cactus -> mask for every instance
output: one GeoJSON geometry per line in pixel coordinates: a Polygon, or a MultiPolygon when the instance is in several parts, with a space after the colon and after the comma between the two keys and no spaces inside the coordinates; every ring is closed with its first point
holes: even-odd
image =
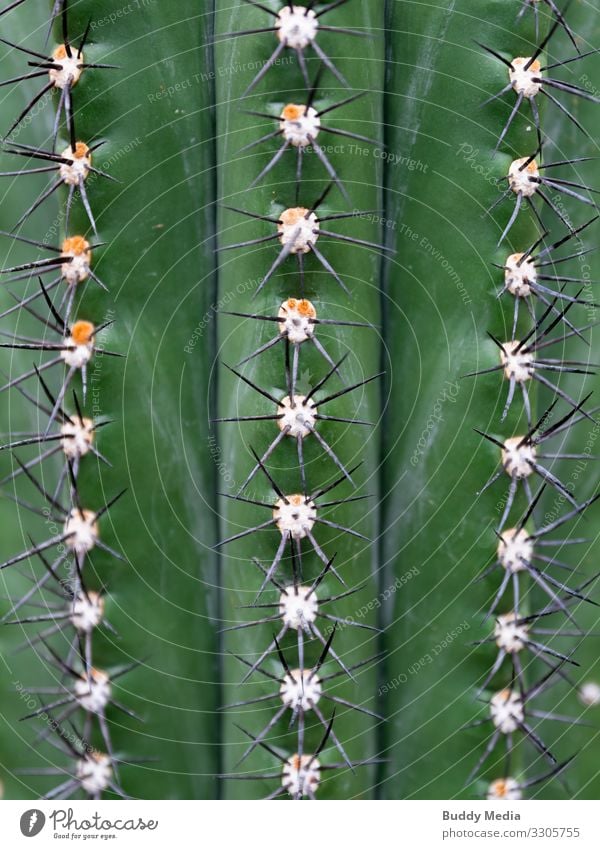
{"type": "MultiPolygon", "coordinates": [[[[184,350],[214,298],[212,247],[213,220],[210,202],[201,200],[213,157],[209,143],[199,139],[211,137],[210,102],[197,103],[194,119],[175,111],[174,100],[162,94],[188,74],[191,80],[205,72],[203,53],[196,49],[202,31],[207,38],[211,21],[191,1],[184,10],[161,13],[162,62],[146,62],[156,22],[142,11],[114,19],[120,4],[75,3],[69,13],[73,33],[81,33],[92,17],[88,54],[96,61],[120,66],[82,78],[73,92],[77,133],[107,140],[98,155],[98,166],[120,182],[98,180],[89,190],[101,242],[94,268],[110,292],[88,285],[81,295],[81,308],[96,316],[114,318],[105,346],[126,355],[125,361],[103,358],[101,370],[91,376],[87,402],[97,418],[113,421],[99,432],[98,448],[112,465],[81,464],[81,490],[95,505],[128,486],[117,507],[124,513],[111,512],[105,540],[126,553],[126,563],[100,558],[91,588],[108,585],[107,615],[119,636],[106,632],[97,663],[108,669],[138,661],[142,665],[124,678],[116,695],[126,708],[140,715],[145,725],[113,710],[109,717],[116,753],[124,759],[151,758],[151,763],[119,770],[127,793],[145,797],[197,798],[216,794],[217,757],[214,745],[218,701],[217,642],[214,618],[217,614],[215,556],[211,548],[215,541],[213,469],[206,438],[202,452],[196,452],[198,418],[204,416],[210,364],[184,350]],[[180,769],[192,750],[202,760],[203,768],[180,769]],[[173,152],[158,162],[153,154],[159,135],[164,149],[173,152]],[[130,126],[123,116],[138,112],[140,118],[130,126]],[[153,743],[147,746],[143,736],[151,726],[153,743]],[[155,385],[158,373],[167,377],[164,387],[155,385]],[[165,787],[164,770],[171,770],[170,787],[165,787]],[[186,277],[185,293],[173,282],[186,277]],[[187,18],[198,28],[193,37],[187,18]]],[[[7,793],[36,796],[48,790],[48,780],[16,779],[11,791],[6,777],[7,793]]],[[[38,665],[17,671],[24,688],[49,685],[38,665]]],[[[24,745],[15,765],[30,768],[41,763],[24,745]]],[[[30,18],[44,38],[47,7],[43,4],[30,18]]],[[[37,232],[31,223],[27,236],[44,233],[54,217],[40,211],[37,232]]],[[[29,711],[16,695],[11,706],[13,721],[29,711]]],[[[32,634],[13,632],[7,651],[32,634]]],[[[45,141],[36,120],[28,130],[38,143],[45,141]]],[[[26,531],[39,535],[23,520],[23,544],[28,545],[26,531]]],[[[76,209],[76,224],[85,227],[85,212],[76,209]]],[[[198,84],[197,93],[207,98],[206,89],[198,84]]],[[[40,565],[32,563],[30,570],[40,575],[40,565]]],[[[32,356],[20,359],[28,366],[32,356]]]]}
{"type": "Polygon", "coordinates": [[[5,623],[1,646],[10,668],[7,730],[26,714],[31,729],[16,740],[3,734],[4,789],[8,797],[62,796],[167,798],[448,798],[595,795],[592,746],[578,722],[594,704],[593,580],[561,575],[560,568],[594,561],[575,541],[589,532],[595,486],[588,459],[597,429],[591,390],[593,291],[576,271],[595,236],[585,169],[594,117],[593,57],[594,11],[557,12],[554,4],[449,0],[427,8],[403,2],[257,3],[132,4],[127,15],[113,0],[29,1],[5,9],[3,79],[18,78],[35,50],[44,73],[6,86],[9,119],[3,159],[6,172],[44,167],[48,172],[14,176],[2,208],[3,279],[24,276],[1,301],[11,384],[35,365],[61,360],[6,391],[5,450],[5,623]],[[95,600],[103,593],[98,628],[73,640],[73,606],[95,600]],[[61,611],[70,611],[66,627],[40,639],[39,602],[61,611]],[[55,555],[52,543],[66,546],[68,584],[49,575],[55,555]],[[570,714],[567,733],[553,733],[552,714],[570,714]],[[77,736],[66,730],[70,706],[76,709],[77,736]],[[56,785],[34,774],[56,767],[56,785]],[[64,529],[47,529],[58,512],[64,529]],[[76,778],[63,774],[75,758],[76,778]]]}
{"type": "MultiPolygon", "coordinates": [[[[480,104],[506,84],[506,67],[465,44],[460,33],[472,11],[449,3],[423,14],[396,3],[389,26],[412,34],[390,87],[392,93],[409,89],[414,95],[406,108],[397,94],[389,95],[389,109],[410,117],[390,122],[408,129],[393,131],[391,144],[409,152],[414,161],[429,163],[429,171],[393,171],[388,214],[397,223],[396,244],[407,270],[403,276],[389,275],[386,291],[400,304],[389,320],[387,338],[397,343],[391,359],[404,365],[391,386],[394,415],[409,422],[400,441],[387,426],[384,517],[383,562],[391,562],[386,585],[403,569],[397,563],[419,564],[420,575],[395,596],[386,613],[388,658],[383,688],[392,722],[385,725],[385,741],[393,747],[392,766],[402,755],[404,770],[389,769],[385,795],[438,797],[487,792],[487,783],[479,778],[467,789],[464,782],[488,741],[486,726],[461,732],[460,728],[483,715],[473,697],[486,678],[495,657],[491,650],[471,646],[490,637],[490,620],[482,624],[482,613],[490,607],[500,583],[497,570],[475,584],[499,545],[495,533],[505,507],[505,494],[499,484],[474,497],[498,463],[498,446],[479,439],[473,428],[501,437],[515,431],[519,417],[523,428],[522,404],[514,403],[501,424],[506,395],[498,375],[460,379],[464,374],[497,366],[498,350],[486,331],[503,340],[512,338],[513,305],[497,295],[503,286],[502,271],[509,249],[497,245],[509,212],[494,220],[482,215],[496,197],[495,180],[507,173],[509,162],[533,148],[527,121],[515,121],[497,156],[492,155],[514,102],[495,100],[482,110],[480,104]],[[451,680],[453,697],[443,701],[430,697],[451,680]],[[456,78],[456,99],[447,100],[447,77],[456,78]],[[440,757],[423,759],[423,751],[439,751],[440,757]],[[396,469],[410,470],[399,484],[396,469]],[[445,604],[430,604],[433,597],[447,600],[445,604]]],[[[515,4],[480,3],[477,8],[478,40],[506,58],[531,54],[530,42],[541,43],[533,21],[514,28],[515,4]]],[[[529,245],[537,238],[534,224],[521,214],[510,235],[511,245],[529,245]]],[[[512,757],[521,782],[549,770],[539,763],[527,770],[529,754],[520,745],[512,757]]],[[[504,778],[498,753],[484,777],[504,778]]],[[[544,605],[544,595],[525,594],[531,613],[544,605]]],[[[551,782],[533,787],[531,793],[561,793],[551,782]]],[[[577,750],[577,741],[566,747],[563,735],[560,762],[577,750]]],[[[532,320],[521,311],[519,333],[527,333],[532,320]]],[[[573,150],[560,146],[557,158],[573,158],[573,150]]],[[[548,405],[547,397],[534,402],[541,414],[548,405]]],[[[581,424],[571,438],[585,441],[581,424]]],[[[580,503],[591,493],[576,491],[580,503]]],[[[556,124],[546,134],[554,141],[556,124]]]]}

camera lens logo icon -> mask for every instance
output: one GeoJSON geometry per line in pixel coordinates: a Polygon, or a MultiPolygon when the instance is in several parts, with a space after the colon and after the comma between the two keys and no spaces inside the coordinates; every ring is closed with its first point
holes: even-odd
{"type": "Polygon", "coordinates": [[[27,837],[33,837],[39,834],[45,826],[45,815],[40,809],[31,809],[22,814],[20,821],[20,828],[23,835],[27,837]]]}

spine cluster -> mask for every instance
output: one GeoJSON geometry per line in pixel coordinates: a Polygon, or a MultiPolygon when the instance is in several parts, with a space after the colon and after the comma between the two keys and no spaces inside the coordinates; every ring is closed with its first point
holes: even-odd
{"type": "MultiPolygon", "coordinates": [[[[293,162],[292,178],[287,174],[285,183],[290,205],[277,216],[234,210],[263,224],[264,235],[249,241],[221,246],[221,250],[247,250],[264,243],[273,243],[278,250],[259,282],[254,296],[268,287],[280,268],[287,270],[288,298],[273,300],[272,310],[264,316],[249,311],[235,315],[273,329],[267,341],[234,367],[228,366],[237,379],[255,391],[261,413],[219,420],[225,428],[233,422],[264,421],[271,434],[267,445],[252,451],[251,466],[240,489],[227,497],[264,509],[257,525],[220,542],[221,546],[246,538],[251,542],[259,531],[270,530],[274,541],[272,559],[265,564],[253,557],[258,617],[226,630],[271,626],[273,635],[257,658],[237,657],[246,672],[243,681],[261,679],[272,689],[269,695],[228,706],[231,710],[262,702],[275,704],[273,714],[262,730],[243,730],[249,741],[239,763],[261,748],[280,765],[272,775],[243,773],[229,777],[272,779],[277,783],[268,798],[315,799],[326,775],[376,762],[351,760],[336,731],[335,710],[360,712],[375,717],[372,711],[339,698],[334,689],[341,676],[353,677],[353,670],[366,661],[351,666],[335,649],[338,627],[370,627],[336,615],[336,601],[353,593],[343,580],[343,560],[322,546],[320,539],[324,527],[334,528],[341,538],[357,537],[368,542],[360,533],[335,521],[336,507],[363,499],[363,495],[338,496],[337,487],[355,486],[356,467],[349,469],[323,435],[323,427],[352,426],[359,431],[370,424],[336,414],[336,401],[382,376],[377,373],[348,386],[343,360],[335,360],[319,337],[322,328],[351,326],[359,333],[375,332],[365,323],[323,318],[307,295],[326,274],[348,297],[352,297],[341,270],[335,268],[328,256],[327,243],[340,242],[379,252],[383,246],[337,233],[337,221],[361,217],[362,211],[326,213],[326,203],[337,195],[349,201],[343,179],[335,170],[321,141],[334,134],[377,145],[376,141],[329,125],[329,116],[366,93],[350,94],[337,103],[319,109],[324,77],[336,78],[338,85],[349,85],[321,46],[321,32],[360,35],[345,26],[329,26],[328,13],[346,1],[326,5],[286,3],[277,11],[252,3],[272,18],[262,31],[274,39],[275,51],[245,92],[252,92],[268,72],[276,76],[275,61],[284,53],[295,54],[306,92],[300,103],[287,103],[281,111],[273,114],[261,104],[259,115],[272,122],[272,131],[246,149],[279,139],[279,148],[250,186],[258,185],[271,171],[284,170],[290,157],[293,162]],[[279,446],[286,441],[295,443],[297,487],[290,491],[282,487],[268,467],[279,446]],[[257,357],[270,357],[280,364],[281,390],[278,394],[250,380],[243,368],[257,357]],[[304,443],[315,442],[331,472],[331,482],[319,488],[310,483],[311,466],[304,461],[304,443]],[[302,178],[304,162],[309,156],[320,163],[326,183],[321,194],[305,199],[306,187],[302,178]],[[306,389],[301,380],[305,349],[318,350],[323,370],[306,389]],[[285,754],[271,739],[285,721],[297,730],[295,750],[285,754]],[[248,485],[261,479],[273,496],[264,502],[248,496],[248,485]],[[312,82],[306,56],[316,58],[317,74],[312,82]],[[287,266],[295,260],[297,273],[291,276],[287,266]],[[334,751],[324,759],[322,753],[327,745],[334,751]],[[320,269],[318,277],[311,270],[311,263],[320,269]]],[[[256,29],[232,35],[256,35],[256,29]]]]}
{"type": "Polygon", "coordinates": [[[494,207],[509,200],[515,203],[498,245],[503,248],[526,205],[540,231],[533,244],[513,244],[499,269],[504,278],[500,295],[513,301],[512,333],[505,340],[489,335],[496,349],[497,364],[476,374],[501,376],[508,389],[500,422],[506,422],[509,412],[517,423],[511,432],[479,433],[498,450],[498,467],[482,489],[501,481],[509,481],[500,508],[495,557],[483,577],[500,575],[486,619],[492,634],[482,642],[497,647],[496,659],[477,693],[487,703],[486,717],[473,723],[487,725],[492,731],[467,783],[486,769],[491,781],[484,792],[488,799],[519,799],[540,783],[559,776],[575,755],[560,762],[543,739],[545,722],[578,723],[579,719],[545,710],[540,701],[547,691],[560,685],[577,686],[572,676],[577,663],[569,638],[585,636],[575,620],[577,606],[588,601],[594,578],[583,584],[567,561],[574,544],[585,541],[573,537],[571,527],[596,498],[581,502],[570,482],[564,483],[556,469],[558,461],[587,461],[588,453],[566,453],[563,443],[568,432],[580,423],[597,426],[596,409],[588,409],[588,396],[572,399],[560,384],[563,374],[591,374],[591,362],[565,359],[565,342],[576,337],[584,340],[591,325],[577,326],[571,310],[578,304],[595,307],[584,295],[588,279],[565,275],[563,263],[585,256],[581,233],[596,222],[596,217],[574,226],[561,198],[580,204],[595,206],[584,183],[556,176],[558,167],[568,167],[584,159],[546,161],[542,154],[553,145],[544,134],[538,105],[545,99],[548,109],[556,108],[584,134],[588,134],[570,109],[573,98],[598,101],[560,72],[584,57],[569,25],[556,5],[548,3],[548,15],[542,14],[542,3],[523,4],[519,18],[531,7],[536,15],[536,34],[544,26],[548,31],[528,57],[510,57],[482,45],[487,53],[506,68],[506,86],[497,94],[514,96],[509,118],[499,135],[496,151],[501,148],[513,123],[527,107],[538,139],[535,150],[526,150],[510,163],[502,195],[494,207]],[[544,55],[561,37],[572,51],[563,61],[544,61],[544,55]],[[531,390],[536,383],[550,400],[534,415],[531,390]],[[553,507],[540,522],[537,517],[543,494],[552,496],[553,507]],[[523,741],[531,748],[529,753],[520,757],[523,741]],[[490,760],[496,751],[492,775],[490,760]],[[530,326],[525,328],[524,310],[530,326]]]}
{"type": "Polygon", "coordinates": [[[4,152],[25,163],[25,168],[1,174],[23,185],[30,174],[48,174],[49,183],[4,237],[32,252],[31,260],[0,270],[0,280],[15,302],[0,317],[18,321],[17,332],[2,330],[2,348],[8,349],[14,362],[34,363],[22,373],[11,374],[0,390],[14,392],[33,426],[29,432],[12,432],[1,450],[11,453],[13,471],[2,480],[5,495],[22,509],[24,531],[29,541],[26,549],[2,562],[0,569],[20,572],[27,592],[11,600],[2,623],[23,631],[28,649],[39,654],[52,676],[52,686],[32,686],[19,680],[15,686],[29,713],[24,717],[40,723],[34,745],[51,746],[46,762],[53,762],[59,752],[59,765],[38,770],[42,776],[55,775],[58,783],[44,798],[123,796],[109,726],[112,711],[131,712],[115,698],[115,681],[132,666],[109,670],[100,667],[103,632],[114,631],[106,615],[106,592],[100,580],[106,557],[124,559],[101,538],[104,517],[123,492],[102,503],[80,491],[81,470],[109,463],[98,448],[100,429],[111,423],[91,412],[88,385],[101,359],[107,367],[115,353],[107,350],[104,335],[113,318],[102,320],[88,314],[83,297],[89,285],[108,291],[94,270],[99,243],[93,208],[93,183],[108,178],[93,162],[102,142],[79,138],[76,129],[76,88],[86,76],[104,72],[110,66],[89,61],[88,53],[94,53],[89,22],[75,40],[71,35],[67,0],[54,1],[46,42],[58,31],[61,41],[49,52],[43,37],[37,51],[8,41],[2,18],[3,41],[24,64],[23,74],[0,82],[1,86],[40,83],[42,87],[11,124],[4,139],[4,152]],[[51,138],[26,144],[19,140],[29,127],[37,133],[36,115],[54,107],[51,138]],[[65,200],[57,217],[50,220],[48,200],[55,192],[65,200]],[[51,234],[62,230],[64,238],[54,245],[51,234]]]}

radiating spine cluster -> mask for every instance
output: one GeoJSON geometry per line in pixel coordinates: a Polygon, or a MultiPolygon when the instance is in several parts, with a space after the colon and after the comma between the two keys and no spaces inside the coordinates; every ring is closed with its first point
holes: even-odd
{"type": "MultiPolygon", "coordinates": [[[[335,709],[341,707],[376,717],[368,708],[352,704],[329,691],[332,683],[341,676],[350,676],[368,660],[350,666],[336,651],[335,634],[340,627],[371,628],[366,624],[335,616],[335,602],[356,592],[347,588],[335,553],[326,552],[320,540],[323,528],[333,528],[342,538],[357,537],[368,543],[366,536],[329,518],[326,511],[368,496],[337,497],[336,491],[345,481],[353,485],[357,465],[349,469],[320,432],[323,422],[366,428],[374,423],[335,415],[335,401],[382,377],[376,373],[350,385],[344,380],[344,357],[336,361],[319,338],[320,326],[357,328],[358,333],[374,332],[367,323],[321,318],[306,291],[310,286],[306,260],[310,254],[328,278],[351,298],[342,270],[334,267],[322,240],[351,244],[380,252],[384,246],[336,232],[336,221],[364,216],[359,210],[327,214],[322,211],[333,190],[349,201],[348,192],[320,141],[322,134],[334,134],[376,145],[370,138],[326,125],[326,116],[367,93],[354,94],[326,108],[316,108],[324,75],[329,72],[344,86],[349,85],[317,41],[320,30],[354,36],[366,33],[327,25],[327,13],[349,0],[321,5],[312,0],[305,5],[286,3],[277,12],[251,0],[247,1],[274,18],[272,26],[232,35],[274,34],[278,47],[242,96],[251,93],[284,51],[295,53],[307,96],[299,103],[288,103],[277,115],[266,110],[249,113],[274,122],[273,130],[242,150],[280,138],[281,146],[251,184],[251,189],[294,154],[293,178],[285,181],[290,190],[290,205],[277,216],[255,214],[242,209],[228,209],[265,223],[265,236],[221,247],[221,251],[249,249],[273,242],[279,251],[258,283],[254,296],[261,292],[289,259],[297,265],[296,287],[284,301],[276,300],[269,315],[235,312],[241,318],[274,324],[274,336],[229,370],[255,392],[262,405],[260,414],[218,419],[224,428],[229,423],[265,421],[272,424],[273,438],[261,451],[252,448],[251,468],[237,492],[224,497],[262,508],[265,520],[222,541],[220,547],[244,537],[252,541],[258,531],[273,529],[279,533],[269,564],[253,558],[256,577],[256,596],[250,610],[260,609],[260,617],[225,629],[229,631],[271,625],[274,637],[254,661],[235,655],[245,669],[244,681],[258,677],[272,682],[272,693],[226,707],[232,709],[263,702],[276,704],[271,720],[256,733],[242,729],[250,742],[240,758],[240,764],[259,747],[268,752],[281,766],[273,775],[256,774],[256,780],[273,779],[278,783],[268,798],[288,795],[295,799],[314,799],[326,772],[377,763],[375,758],[352,762],[335,730],[335,709]],[[296,443],[298,489],[292,493],[283,488],[268,468],[269,460],[286,439],[296,443]],[[258,385],[240,370],[249,362],[264,356],[280,358],[281,380],[277,393],[258,385]],[[331,482],[318,488],[311,485],[304,457],[304,440],[317,442],[335,477],[331,482]],[[316,156],[328,181],[320,196],[304,200],[303,164],[308,155],[316,156]],[[270,736],[278,722],[289,715],[297,730],[297,750],[288,755],[270,743],[270,736]],[[307,390],[300,379],[303,348],[315,347],[324,363],[324,372],[307,390]],[[273,494],[264,502],[246,496],[248,486],[259,475],[273,494]],[[321,63],[312,83],[305,53],[311,50],[321,63]],[[324,762],[320,756],[327,744],[337,751],[337,763],[324,762]],[[323,592],[322,581],[336,579],[341,586],[340,593],[323,592]],[[267,663],[279,662],[279,675],[269,671],[267,663]],[[322,666],[328,660],[334,671],[325,675],[322,666]],[[312,660],[307,659],[316,644],[319,654],[312,660]],[[274,595],[273,601],[262,601],[267,591],[274,595]],[[312,717],[319,736],[313,740],[312,717]]],[[[228,777],[252,778],[247,773],[228,777]]]]}
{"type": "MultiPolygon", "coordinates": [[[[37,423],[34,432],[16,433],[0,448],[11,451],[15,469],[0,483],[13,488],[4,493],[26,511],[42,518],[47,530],[42,542],[28,533],[29,547],[0,564],[0,569],[26,564],[23,576],[31,585],[24,595],[13,599],[3,622],[14,627],[43,626],[27,639],[27,644],[37,650],[55,679],[54,687],[21,687],[38,706],[23,719],[40,718],[45,722],[36,740],[45,740],[69,760],[66,765],[22,772],[29,774],[56,775],[61,780],[44,798],[67,798],[78,793],[95,800],[106,794],[124,797],[107,719],[108,712],[114,709],[133,715],[115,696],[115,681],[133,666],[107,671],[98,667],[97,630],[114,630],[105,616],[105,588],[92,589],[98,565],[91,560],[100,550],[112,558],[125,559],[102,540],[103,518],[122,493],[92,507],[82,496],[78,482],[81,468],[94,456],[101,465],[109,463],[97,446],[97,433],[110,421],[88,414],[88,374],[100,347],[102,355],[120,356],[104,348],[102,335],[113,319],[95,323],[80,306],[80,294],[88,280],[107,290],[92,267],[100,244],[72,227],[74,200],[79,196],[93,233],[98,234],[86,183],[89,177],[109,178],[92,163],[101,143],[79,140],[75,127],[74,89],[83,76],[111,66],[87,61],[91,20],[76,43],[70,36],[67,0],[53,2],[49,33],[56,18],[60,21],[61,43],[47,55],[1,39],[22,57],[28,68],[22,75],[0,82],[2,86],[39,78],[45,84],[8,128],[3,151],[35,162],[33,168],[2,173],[9,178],[42,173],[52,174],[51,182],[17,221],[12,232],[1,235],[47,256],[0,270],[0,282],[26,292],[17,296],[7,289],[15,303],[0,318],[17,313],[19,320],[34,321],[35,337],[3,331],[0,347],[32,353],[33,368],[7,379],[0,391],[14,390],[25,400],[37,423]],[[15,233],[54,192],[65,186],[67,193],[63,222],[65,237],[59,245],[15,233]],[[51,139],[46,148],[16,142],[15,136],[36,104],[54,95],[58,98],[51,139]],[[43,499],[41,507],[21,495],[21,483],[43,499]],[[35,451],[26,461],[20,451],[35,451]],[[58,142],[62,130],[69,142],[58,142]]],[[[9,5],[4,12],[21,5],[22,1],[9,5]]]]}
{"type": "MultiPolygon", "coordinates": [[[[515,298],[511,337],[506,342],[488,333],[498,351],[498,364],[474,374],[500,374],[508,382],[508,393],[501,419],[502,423],[520,395],[526,426],[515,435],[501,437],[477,431],[498,449],[498,468],[481,490],[508,476],[508,490],[500,508],[501,518],[495,530],[497,541],[496,557],[482,577],[499,573],[501,580],[486,618],[495,617],[492,633],[483,643],[495,644],[499,654],[478,690],[478,698],[485,694],[488,716],[472,725],[490,724],[492,732],[466,784],[478,774],[501,740],[507,747],[502,776],[493,780],[487,788],[487,799],[521,799],[528,789],[562,773],[573,757],[560,763],[537,732],[541,719],[576,724],[580,720],[543,710],[535,701],[561,680],[574,686],[567,669],[574,664],[573,647],[556,638],[583,637],[571,609],[587,598],[595,578],[574,587],[560,577],[575,570],[559,558],[570,545],[584,541],[568,535],[568,523],[578,519],[596,498],[581,502],[553,470],[556,460],[589,460],[589,454],[563,453],[561,447],[566,431],[587,420],[597,426],[596,409],[585,409],[590,394],[579,401],[570,397],[560,386],[560,376],[567,373],[590,374],[595,366],[588,361],[564,360],[564,342],[573,337],[583,338],[592,325],[576,327],[569,314],[574,305],[597,306],[581,296],[588,280],[563,275],[560,264],[584,255],[580,234],[597,220],[597,216],[575,228],[557,198],[564,195],[581,203],[596,206],[587,195],[591,190],[580,182],[553,177],[553,168],[586,161],[586,157],[541,163],[541,154],[548,141],[544,137],[538,105],[542,95],[588,137],[586,130],[556,94],[571,95],[598,102],[597,98],[572,83],[555,78],[556,69],[584,58],[570,27],[555,3],[545,0],[553,18],[546,34],[530,56],[510,58],[482,44],[485,51],[507,67],[508,81],[504,89],[490,100],[514,91],[516,100],[494,150],[498,151],[525,100],[529,102],[538,142],[536,150],[512,161],[507,176],[508,187],[493,207],[514,194],[516,203],[498,245],[504,244],[524,204],[528,205],[540,232],[533,245],[519,245],[498,268],[505,274],[501,294],[515,298]],[[547,766],[529,778],[515,762],[514,750],[521,736],[547,766]],[[578,53],[560,62],[542,65],[543,53],[562,29],[578,53]],[[533,416],[530,390],[534,381],[552,395],[552,402],[538,419],[533,416]],[[554,518],[536,522],[536,509],[544,492],[554,491],[558,507],[554,518]],[[538,197],[561,232],[559,237],[550,236],[536,204],[538,197]],[[519,335],[521,302],[526,308],[532,322],[531,329],[519,335]],[[531,610],[531,587],[547,600],[538,610],[531,610]],[[540,679],[530,684],[531,666],[541,664],[544,672],[540,679]],[[517,520],[510,521],[519,503],[520,490],[527,506],[517,520]],[[563,616],[572,624],[570,630],[550,626],[563,616]],[[555,255],[564,245],[577,247],[564,255],[555,255]],[[559,447],[550,447],[559,437],[559,447]]],[[[536,33],[549,16],[541,16],[538,2],[525,2],[518,18],[532,7],[536,17],[536,33]]]]}

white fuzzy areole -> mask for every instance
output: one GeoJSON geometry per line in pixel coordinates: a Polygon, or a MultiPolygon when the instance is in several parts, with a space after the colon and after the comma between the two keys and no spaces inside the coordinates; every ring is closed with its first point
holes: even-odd
{"type": "Polygon", "coordinates": [[[89,276],[92,257],[92,253],[89,242],[82,237],[76,236],[64,240],[61,247],[61,258],[68,260],[61,265],[61,275],[68,285],[76,285],[87,280],[89,276]]]}
{"type": "Polygon", "coordinates": [[[498,543],[497,552],[498,559],[502,567],[506,570],[512,573],[523,571],[526,569],[526,564],[531,564],[534,550],[534,545],[527,532],[523,529],[512,528],[502,532],[498,543]]]}
{"type": "Polygon", "coordinates": [[[308,403],[303,395],[293,395],[293,404],[288,395],[284,397],[277,408],[277,415],[283,417],[277,420],[277,425],[282,432],[287,429],[287,435],[292,438],[304,438],[311,434],[311,430],[316,426],[317,416],[317,408],[309,399],[308,403]]]}
{"type": "Polygon", "coordinates": [[[85,792],[92,796],[98,795],[105,791],[112,781],[113,776],[110,758],[107,754],[97,752],[93,752],[77,761],[76,772],[76,776],[85,792]]]}
{"type": "Polygon", "coordinates": [[[48,72],[49,78],[56,88],[63,89],[68,85],[72,87],[78,82],[83,70],[82,66],[84,61],[83,53],[72,47],[70,58],[64,44],[59,46],[52,52],[52,64],[60,66],[60,68],[51,68],[48,72]]]}
{"type": "Polygon", "coordinates": [[[521,253],[509,255],[506,261],[505,266],[505,282],[506,290],[515,297],[528,297],[531,293],[531,284],[537,283],[537,270],[535,267],[534,260],[530,257],[523,259],[525,255],[521,253]]]}
{"type": "Polygon", "coordinates": [[[498,779],[490,783],[487,792],[486,799],[496,801],[516,801],[523,798],[521,787],[516,779],[509,777],[504,779],[498,779]]]}
{"type": "Polygon", "coordinates": [[[59,165],[59,174],[64,183],[71,186],[76,186],[88,176],[92,161],[91,154],[86,144],[77,141],[74,152],[70,146],[60,153],[60,156],[68,161],[59,165]]]}
{"type": "Polygon", "coordinates": [[[527,442],[521,445],[522,437],[517,436],[505,440],[501,455],[501,461],[505,471],[513,479],[521,480],[535,473],[530,463],[535,462],[536,456],[536,450],[534,446],[527,442]]]}
{"type": "Polygon", "coordinates": [[[528,638],[528,626],[524,623],[519,621],[519,617],[513,612],[499,615],[496,621],[494,633],[497,647],[511,654],[520,652],[524,649],[528,638]]]}
{"type": "Polygon", "coordinates": [[[541,77],[541,65],[538,59],[534,60],[530,57],[517,57],[512,60],[512,68],[509,69],[509,76],[510,82],[514,90],[518,95],[521,94],[526,98],[531,98],[537,96],[542,88],[541,77]],[[529,64],[528,68],[524,67],[529,64]]]}
{"type": "Polygon", "coordinates": [[[524,706],[523,700],[517,691],[505,689],[493,695],[490,701],[490,715],[494,726],[504,734],[512,733],[518,729],[525,719],[524,706]]]}
{"type": "Polygon", "coordinates": [[[529,157],[515,160],[511,163],[508,174],[509,186],[516,195],[520,193],[525,197],[532,197],[536,192],[539,185],[539,171],[537,163],[534,159],[526,166],[525,165],[528,161],[529,157]]]}
{"type": "Polygon", "coordinates": [[[304,6],[295,6],[284,5],[278,14],[275,25],[278,40],[287,47],[297,50],[303,50],[314,42],[318,33],[319,23],[315,12],[304,6]]]}
{"type": "Polygon", "coordinates": [[[280,596],[279,603],[279,611],[283,624],[294,630],[304,629],[308,625],[314,623],[318,614],[318,599],[316,593],[312,591],[310,587],[289,585],[280,596]]]}
{"type": "Polygon", "coordinates": [[[532,379],[534,368],[534,358],[533,354],[519,350],[520,341],[511,341],[503,343],[500,353],[500,361],[504,369],[504,377],[509,380],[513,379],[518,383],[524,383],[532,379]]]}
{"type": "Polygon", "coordinates": [[[284,248],[292,243],[291,254],[310,253],[312,245],[318,241],[320,225],[316,215],[305,208],[298,207],[287,209],[282,213],[278,225],[279,239],[284,248]]]}
{"type": "Polygon", "coordinates": [[[304,105],[288,104],[283,110],[280,117],[280,127],[284,140],[297,148],[307,148],[315,141],[320,131],[321,123],[317,110],[312,107],[308,108],[304,105]]]}
{"type": "Polygon", "coordinates": [[[101,624],[104,614],[104,601],[100,594],[94,591],[88,591],[87,595],[80,591],[75,596],[71,604],[71,609],[69,617],[72,624],[76,630],[82,633],[89,633],[101,624]]]}
{"type": "Polygon", "coordinates": [[[278,499],[275,504],[273,511],[273,518],[282,535],[289,533],[292,538],[296,540],[304,539],[313,529],[317,513],[316,504],[302,495],[295,494],[286,496],[286,500],[278,499]]]}
{"type": "Polygon", "coordinates": [[[312,709],[320,700],[322,693],[322,685],[317,675],[313,675],[311,670],[294,669],[285,674],[280,689],[280,697],[285,706],[295,711],[300,710],[307,711],[312,709]]]}
{"type": "Polygon", "coordinates": [[[61,447],[66,457],[71,460],[78,459],[87,455],[92,448],[94,437],[94,424],[92,420],[85,417],[82,419],[76,415],[72,415],[61,427],[61,433],[63,437],[61,440],[61,447]]]}
{"type": "Polygon", "coordinates": [[[280,334],[285,335],[291,344],[299,345],[311,338],[314,334],[314,322],[317,316],[317,312],[312,302],[306,299],[296,299],[290,298],[283,302],[278,312],[280,334]]]}
{"type": "Polygon", "coordinates": [[[286,761],[283,767],[281,784],[283,788],[293,797],[300,795],[305,796],[309,790],[314,795],[318,788],[321,779],[320,764],[319,760],[309,755],[301,755],[295,754],[286,761]]]}
{"type": "Polygon", "coordinates": [[[600,684],[593,681],[587,681],[579,688],[578,695],[581,703],[590,707],[595,707],[600,705],[600,684]]]}
{"type": "Polygon", "coordinates": [[[90,340],[86,342],[78,342],[74,335],[69,335],[65,340],[65,349],[60,351],[60,356],[68,367],[73,368],[80,369],[87,365],[93,356],[94,350],[94,337],[92,336],[90,340]]]}
{"type": "Polygon", "coordinates": [[[75,681],[74,690],[75,695],[82,709],[89,712],[97,714],[103,713],[110,701],[111,697],[111,688],[109,675],[102,670],[91,668],[89,677],[85,676],[75,681]]]}
{"type": "Polygon", "coordinates": [[[65,542],[66,545],[78,555],[82,556],[86,554],[94,548],[99,538],[99,531],[95,512],[88,510],[79,511],[78,509],[72,509],[64,525],[64,533],[69,535],[65,542]]]}

